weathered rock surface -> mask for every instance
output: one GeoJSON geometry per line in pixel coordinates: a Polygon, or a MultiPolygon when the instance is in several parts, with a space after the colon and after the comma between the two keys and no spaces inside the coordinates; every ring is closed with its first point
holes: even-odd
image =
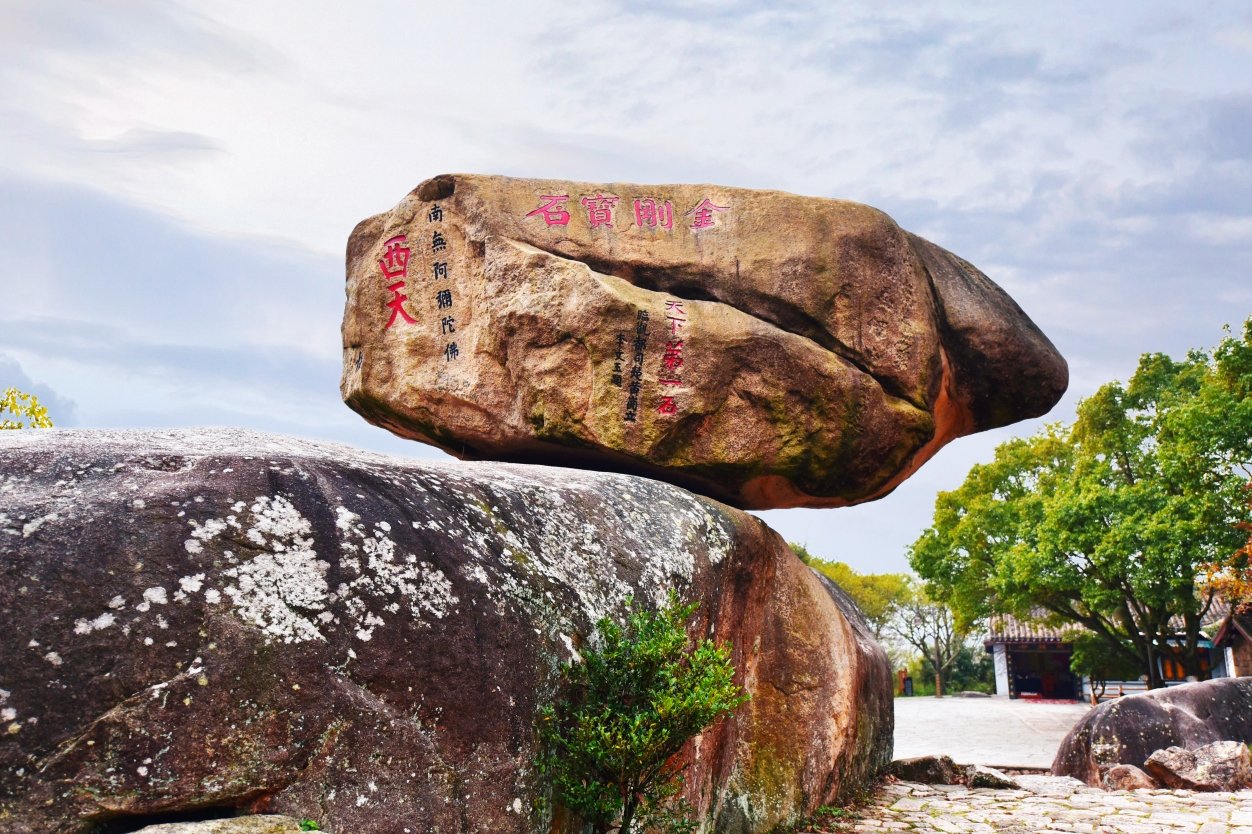
{"type": "Polygon", "coordinates": [[[1052,766],[1052,774],[1073,776],[1095,786],[1100,784],[1100,770],[1119,763],[1141,767],[1155,751],[1172,747],[1194,749],[1216,741],[1252,741],[1252,678],[1221,678],[1125,696],[1098,706],[1085,715],[1062,742],[1052,766]]]}
{"type": "Polygon", "coordinates": [[[1067,363],[1010,297],[968,262],[901,229],[882,212],[852,202],[706,185],[647,186],[455,175],[425,181],[392,210],[358,224],[348,244],[342,394],[348,405],[375,424],[465,458],[534,462],[646,474],[745,508],[842,506],[883,496],[953,438],[1048,412],[1068,386],[1067,363]]]}
{"type": "Polygon", "coordinates": [[[1018,783],[1001,771],[987,766],[974,764],[965,766],[962,769],[965,784],[972,788],[1007,789],[1015,789],[1019,787],[1018,783]]]}
{"type": "Polygon", "coordinates": [[[1231,741],[1218,741],[1192,750],[1176,747],[1156,751],[1145,761],[1145,770],[1169,788],[1209,791],[1234,791],[1252,786],[1252,759],[1247,743],[1231,741]]]}
{"type": "Polygon", "coordinates": [[[892,761],[890,767],[890,773],[901,780],[926,784],[955,784],[963,779],[962,769],[948,756],[928,756],[930,755],[892,761]]]}
{"type": "Polygon", "coordinates": [[[801,564],[777,535],[755,518],[665,484],[629,476],[503,464],[434,463],[376,455],[333,444],[229,430],[105,431],[4,432],[0,439],[0,815],[4,832],[80,832],[99,820],[141,824],[145,815],[227,808],[315,819],[333,833],[546,832],[551,821],[531,805],[546,789],[533,773],[535,711],[557,693],[558,671],[601,615],[620,616],[628,593],[651,605],[671,587],[700,604],[696,632],[733,643],[733,662],[751,702],[688,746],[687,798],[721,832],[758,832],[808,813],[864,784],[891,761],[892,685],[886,659],[844,594],[801,564]]]}
{"type": "Polygon", "coordinates": [[[1161,787],[1151,776],[1139,768],[1132,765],[1118,764],[1105,771],[1102,780],[1102,785],[1109,790],[1121,790],[1126,791],[1142,789],[1155,789],[1161,787]]]}
{"type": "Polygon", "coordinates": [[[300,821],[283,815],[249,815],[246,816],[194,822],[159,824],[145,827],[136,834],[296,834],[301,831],[300,821]]]}

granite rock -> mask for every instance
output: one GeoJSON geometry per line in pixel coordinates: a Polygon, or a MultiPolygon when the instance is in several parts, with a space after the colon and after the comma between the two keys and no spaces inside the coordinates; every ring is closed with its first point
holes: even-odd
{"type": "Polygon", "coordinates": [[[132,830],[154,815],[178,813],[270,813],[317,820],[330,831],[364,834],[437,831],[548,832],[572,825],[535,808],[547,789],[534,771],[537,709],[558,695],[560,663],[572,660],[600,616],[623,617],[626,595],[652,607],[672,589],[700,604],[692,634],[731,642],[737,679],[753,699],[686,747],[688,800],[717,831],[762,832],[810,813],[866,785],[891,761],[892,687],[887,660],[846,595],[798,561],[778,535],[754,517],[663,483],[631,476],[508,464],[436,463],[371,454],[336,444],[221,430],[0,432],[0,817],[4,831],[69,834],[109,820],[132,830]]]}
{"type": "Polygon", "coordinates": [[[1069,381],[1065,360],[1011,298],[968,262],[905,231],[880,211],[851,202],[707,185],[612,185],[457,174],[426,180],[392,210],[359,223],[348,243],[341,391],[347,404],[371,422],[464,458],[552,464],[648,475],[744,508],[841,506],[882,497],[953,438],[1044,414],[1059,400],[1069,381]]]}
{"type": "Polygon", "coordinates": [[[1141,769],[1133,765],[1119,764],[1109,768],[1104,772],[1101,782],[1104,787],[1110,790],[1117,790],[1126,791],[1142,789],[1154,789],[1161,787],[1153,778],[1141,769]]]}
{"type": "Polygon", "coordinates": [[[966,765],[962,768],[965,784],[972,788],[1007,789],[1015,789],[1019,787],[1018,783],[1013,779],[997,769],[982,765],[966,765]]]}
{"type": "Polygon", "coordinates": [[[1247,743],[1230,741],[1218,741],[1190,750],[1178,746],[1156,751],[1145,761],[1145,771],[1169,788],[1208,791],[1236,791],[1252,786],[1252,761],[1247,743]]]}
{"type": "Polygon", "coordinates": [[[890,774],[903,781],[927,784],[956,784],[963,781],[964,775],[962,770],[950,757],[930,755],[892,761],[890,768],[890,774]]]}
{"type": "Polygon", "coordinates": [[[1194,749],[1216,741],[1252,741],[1252,678],[1221,678],[1128,695],[1099,705],[1082,717],[1062,742],[1052,765],[1052,774],[1073,776],[1093,786],[1101,784],[1100,770],[1117,764],[1142,766],[1155,751],[1176,747],[1194,749]]]}

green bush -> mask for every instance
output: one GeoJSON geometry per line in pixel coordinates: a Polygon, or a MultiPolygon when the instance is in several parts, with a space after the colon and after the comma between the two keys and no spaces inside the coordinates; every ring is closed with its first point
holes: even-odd
{"type": "Polygon", "coordinates": [[[543,749],[538,768],[540,775],[551,777],[554,800],[582,818],[596,834],[605,834],[613,825],[623,834],[634,826],[669,832],[687,832],[695,829],[687,802],[676,798],[682,786],[682,767],[670,762],[687,740],[708,728],[748,699],[734,682],[729,645],[719,646],[709,639],[693,644],[685,629],[698,605],[680,605],[672,591],[667,605],[657,612],[632,611],[624,629],[606,617],[598,622],[599,646],[585,650],[580,661],[562,666],[569,697],[540,711],[539,734],[543,749]]]}
{"type": "MultiPolygon", "coordinates": [[[[980,647],[975,648],[967,645],[961,648],[944,676],[944,694],[952,694],[964,691],[995,693],[994,662],[990,654],[980,647]]],[[[932,660],[921,656],[910,670],[914,680],[914,695],[934,695],[934,665],[932,660]]]]}

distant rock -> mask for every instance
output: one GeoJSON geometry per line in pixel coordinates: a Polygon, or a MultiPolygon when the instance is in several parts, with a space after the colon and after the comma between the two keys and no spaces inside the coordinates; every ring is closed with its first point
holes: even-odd
{"type": "Polygon", "coordinates": [[[1096,787],[1101,784],[1100,771],[1118,763],[1141,767],[1155,751],[1176,747],[1194,749],[1216,741],[1252,742],[1252,678],[1221,678],[1124,696],[1094,708],[1083,716],[1063,741],[1053,762],[1052,774],[1074,776],[1096,787]]]}
{"type": "Polygon", "coordinates": [[[1101,781],[1103,786],[1110,790],[1122,790],[1155,789],[1160,786],[1151,776],[1139,768],[1132,765],[1118,764],[1105,771],[1101,781]]]}
{"type": "Polygon", "coordinates": [[[78,832],[99,821],[138,826],[151,815],[190,811],[266,812],[316,820],[339,834],[547,830],[551,819],[534,806],[547,789],[533,771],[535,711],[558,693],[558,664],[573,659],[600,616],[622,617],[627,594],[652,607],[672,588],[699,604],[694,634],[731,642],[737,677],[753,699],[688,746],[687,799],[718,831],[765,832],[865,786],[891,761],[892,685],[887,660],[846,595],[798,561],[781,538],[757,519],[663,483],[629,476],[503,464],[436,463],[371,454],[339,445],[231,430],[0,432],[0,729],[0,828],[31,834],[78,832]]]}
{"type": "Polygon", "coordinates": [[[889,772],[894,776],[904,781],[925,784],[956,784],[963,781],[963,771],[950,757],[930,755],[892,761],[889,772]]]}
{"type": "Polygon", "coordinates": [[[744,508],[843,506],[883,496],[954,438],[1047,413],[1069,382],[1065,360],[1011,298],[970,263],[904,230],[879,210],[851,202],[708,185],[598,184],[457,174],[428,179],[392,210],[359,223],[348,243],[342,391],[346,403],[372,423],[466,458],[542,463],[649,475],[744,508]]]}
{"type": "Polygon", "coordinates": [[[1235,791],[1252,786],[1252,760],[1247,743],[1231,741],[1218,741],[1190,750],[1180,747],[1157,750],[1146,760],[1145,770],[1169,788],[1207,791],[1235,791]]]}

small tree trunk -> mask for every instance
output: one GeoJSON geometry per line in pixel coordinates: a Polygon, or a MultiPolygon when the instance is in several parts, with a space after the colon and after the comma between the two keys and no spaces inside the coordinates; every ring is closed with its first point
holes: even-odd
{"type": "Polygon", "coordinates": [[[633,795],[624,802],[621,825],[618,830],[618,834],[628,834],[637,806],[637,800],[633,795]]]}
{"type": "Polygon", "coordinates": [[[935,684],[936,691],[935,694],[936,698],[942,697],[942,681],[939,645],[938,637],[936,636],[933,643],[934,647],[935,684]]]}

